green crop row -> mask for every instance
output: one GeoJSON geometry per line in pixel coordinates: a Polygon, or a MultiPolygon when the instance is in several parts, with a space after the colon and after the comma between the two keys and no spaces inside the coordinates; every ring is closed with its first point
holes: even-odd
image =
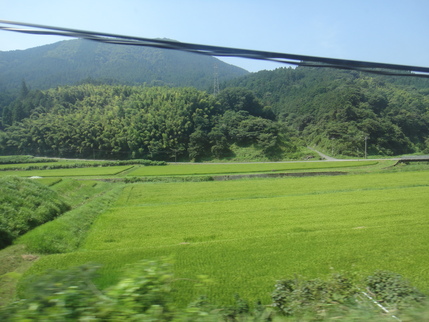
{"type": "Polygon", "coordinates": [[[429,289],[429,263],[426,246],[429,242],[428,227],[427,202],[429,171],[341,176],[217,182],[201,182],[154,184],[133,184],[125,188],[114,205],[99,217],[78,252],[44,257],[36,263],[31,272],[40,272],[47,268],[60,268],[91,262],[104,264],[98,283],[103,287],[117,282],[124,265],[145,258],[170,257],[174,262],[178,303],[189,303],[196,295],[196,275],[208,275],[214,282],[207,290],[208,298],[219,303],[227,303],[235,293],[252,301],[260,299],[267,304],[274,281],[296,274],[311,278],[323,276],[333,271],[349,271],[366,274],[378,269],[394,271],[405,276],[422,289],[429,289]]]}

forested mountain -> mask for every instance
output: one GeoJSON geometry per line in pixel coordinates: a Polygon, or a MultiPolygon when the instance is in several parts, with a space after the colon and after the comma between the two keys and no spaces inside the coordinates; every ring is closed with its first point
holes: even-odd
{"type": "Polygon", "coordinates": [[[4,52],[0,52],[0,91],[11,90],[18,88],[23,80],[33,89],[45,89],[65,85],[75,85],[80,82],[89,81],[114,84],[139,85],[144,83],[148,85],[187,86],[205,90],[213,86],[214,68],[216,64],[219,81],[222,81],[247,74],[248,72],[238,67],[227,64],[213,57],[164,49],[150,48],[120,45],[113,45],[77,39],[64,41],[29,49],[4,52]]]}
{"type": "Polygon", "coordinates": [[[403,77],[382,76],[354,71],[344,71],[326,68],[299,67],[295,69],[289,68],[282,68],[272,71],[263,71],[230,81],[225,85],[244,87],[254,92],[264,105],[271,106],[279,121],[291,128],[309,145],[315,145],[335,155],[363,156],[366,136],[369,154],[393,155],[417,152],[429,153],[429,80],[415,77],[403,77]]]}
{"type": "Polygon", "coordinates": [[[2,121],[4,131],[0,131],[0,154],[22,154],[100,158],[142,158],[164,160],[198,160],[202,158],[221,158],[232,154],[232,145],[251,146],[260,151],[263,155],[272,159],[282,159],[283,153],[294,151],[295,147],[282,134],[281,126],[273,120],[274,116],[270,109],[263,106],[250,91],[238,88],[223,90],[217,97],[192,88],[143,87],[96,85],[87,84],[70,87],[61,87],[44,91],[29,91],[23,83],[20,97],[4,110],[2,121]]]}
{"type": "Polygon", "coordinates": [[[219,95],[215,96],[193,88],[183,88],[86,84],[53,88],[44,91],[30,90],[25,82],[21,81],[19,97],[15,99],[7,95],[0,96],[1,123],[0,128],[0,154],[24,153],[28,154],[77,157],[120,158],[143,158],[169,160],[196,160],[225,157],[232,154],[235,147],[251,147],[257,149],[264,157],[276,160],[297,152],[299,146],[313,145],[333,155],[364,156],[365,137],[369,155],[395,155],[418,152],[429,153],[429,80],[409,77],[388,77],[350,71],[306,67],[302,68],[282,68],[272,71],[263,71],[228,81],[219,95]]]}

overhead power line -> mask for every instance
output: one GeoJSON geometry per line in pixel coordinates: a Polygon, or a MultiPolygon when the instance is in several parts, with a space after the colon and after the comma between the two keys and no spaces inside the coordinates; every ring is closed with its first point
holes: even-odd
{"type": "Polygon", "coordinates": [[[405,65],[360,61],[292,54],[243,49],[187,43],[170,40],[146,38],[106,33],[34,24],[10,21],[4,20],[0,20],[0,30],[39,35],[52,35],[86,39],[105,43],[114,44],[152,47],[173,50],[177,50],[194,53],[218,57],[235,57],[271,61],[299,66],[320,67],[324,67],[353,70],[387,75],[421,77],[429,77],[429,67],[425,67],[405,65]]]}

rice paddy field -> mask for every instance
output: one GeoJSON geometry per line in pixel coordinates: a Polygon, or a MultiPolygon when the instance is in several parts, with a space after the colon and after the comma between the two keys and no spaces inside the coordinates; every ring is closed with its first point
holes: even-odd
{"type": "MultiPolygon", "coordinates": [[[[429,291],[429,258],[427,249],[429,245],[429,169],[420,171],[351,174],[340,176],[296,177],[231,181],[151,183],[136,183],[124,185],[115,202],[94,223],[84,243],[75,252],[42,256],[27,273],[39,273],[52,268],[64,268],[91,262],[103,264],[97,284],[104,287],[117,282],[125,265],[144,259],[157,259],[164,258],[173,263],[177,304],[185,305],[194,300],[202,291],[198,286],[198,276],[206,275],[211,281],[203,291],[213,303],[227,304],[233,301],[235,293],[252,302],[259,299],[268,304],[276,280],[300,275],[308,278],[325,277],[332,272],[346,272],[367,275],[379,269],[392,271],[401,274],[422,290],[429,291]]],[[[137,175],[150,168],[154,171],[167,171],[168,167],[137,167],[137,175]]],[[[189,170],[176,170],[168,174],[190,174],[189,170]]],[[[212,170],[200,173],[215,173],[215,164],[212,170]]]]}
{"type": "Polygon", "coordinates": [[[131,166],[113,166],[111,167],[95,167],[81,168],[59,169],[35,170],[22,170],[4,171],[0,171],[0,176],[10,176],[31,177],[35,176],[46,177],[76,177],[99,176],[112,176],[117,175],[133,167],[131,166]]]}

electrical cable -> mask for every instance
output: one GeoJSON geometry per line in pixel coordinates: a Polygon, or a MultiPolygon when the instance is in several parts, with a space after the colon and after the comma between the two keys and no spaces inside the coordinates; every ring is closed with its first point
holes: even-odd
{"type": "Polygon", "coordinates": [[[177,50],[199,54],[220,57],[233,57],[262,60],[288,64],[299,66],[332,68],[352,70],[378,74],[396,76],[429,77],[429,67],[414,66],[340,59],[301,55],[252,50],[215,46],[187,43],[163,39],[155,39],[114,34],[67,28],[49,26],[2,20],[0,20],[0,30],[30,34],[62,36],[76,38],[81,38],[111,44],[153,47],[172,50],[177,50]],[[3,25],[8,25],[24,27],[33,29],[27,29],[12,27],[3,25]]]}

